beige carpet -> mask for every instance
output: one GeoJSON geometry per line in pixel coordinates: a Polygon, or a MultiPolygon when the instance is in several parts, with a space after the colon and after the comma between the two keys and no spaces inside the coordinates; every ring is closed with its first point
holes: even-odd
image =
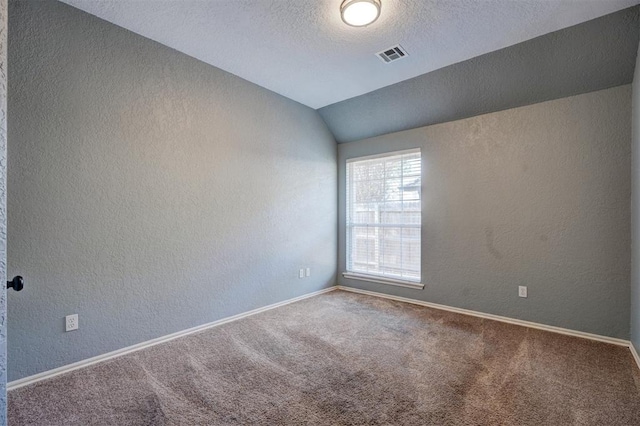
{"type": "Polygon", "coordinates": [[[9,397],[9,425],[301,425],[640,425],[640,374],[627,348],[619,347],[362,295],[335,291],[157,346],[10,392],[9,397]]]}

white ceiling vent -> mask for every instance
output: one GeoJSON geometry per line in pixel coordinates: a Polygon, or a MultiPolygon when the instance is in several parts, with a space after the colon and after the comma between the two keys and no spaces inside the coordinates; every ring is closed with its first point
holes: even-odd
{"type": "Polygon", "coordinates": [[[409,55],[407,53],[400,45],[396,45],[375,54],[382,60],[386,63],[389,63],[403,58],[409,55]]]}

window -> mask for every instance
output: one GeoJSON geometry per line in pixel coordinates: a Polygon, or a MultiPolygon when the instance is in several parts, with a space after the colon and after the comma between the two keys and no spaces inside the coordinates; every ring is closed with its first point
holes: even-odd
{"type": "Polygon", "coordinates": [[[347,184],[346,195],[347,199],[346,238],[347,271],[345,277],[423,288],[421,282],[421,155],[418,149],[377,156],[358,158],[347,161],[346,174],[347,184]]]}

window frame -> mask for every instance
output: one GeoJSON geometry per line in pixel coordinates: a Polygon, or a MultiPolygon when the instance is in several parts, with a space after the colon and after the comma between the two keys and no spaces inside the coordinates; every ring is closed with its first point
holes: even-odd
{"type": "MultiPolygon", "coordinates": [[[[352,190],[353,192],[353,182],[350,173],[350,168],[352,163],[405,155],[412,154],[418,154],[420,163],[420,188],[422,185],[422,153],[420,148],[388,152],[378,154],[347,159],[345,165],[345,267],[346,271],[342,273],[343,277],[350,279],[386,284],[415,289],[424,289],[422,282],[422,205],[421,189],[418,198],[419,208],[419,223],[388,224],[380,223],[371,224],[367,223],[366,227],[370,226],[381,229],[388,227],[399,228],[401,233],[406,229],[418,229],[418,245],[420,253],[418,262],[419,270],[419,278],[416,280],[400,277],[400,278],[383,274],[369,273],[353,270],[353,256],[355,246],[352,242],[354,228],[363,225],[358,222],[354,223],[350,218],[350,213],[354,204],[352,190]]],[[[386,182],[388,178],[386,176],[382,179],[386,182]]],[[[401,174],[401,179],[405,176],[401,174]]]]}

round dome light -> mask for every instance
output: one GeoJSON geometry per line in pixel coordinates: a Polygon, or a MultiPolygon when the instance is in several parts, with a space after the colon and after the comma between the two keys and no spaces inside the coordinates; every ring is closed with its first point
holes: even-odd
{"type": "Polygon", "coordinates": [[[374,22],[379,17],[381,9],[381,4],[380,0],[344,0],[340,8],[342,20],[350,26],[359,27],[368,25],[374,22]]]}

